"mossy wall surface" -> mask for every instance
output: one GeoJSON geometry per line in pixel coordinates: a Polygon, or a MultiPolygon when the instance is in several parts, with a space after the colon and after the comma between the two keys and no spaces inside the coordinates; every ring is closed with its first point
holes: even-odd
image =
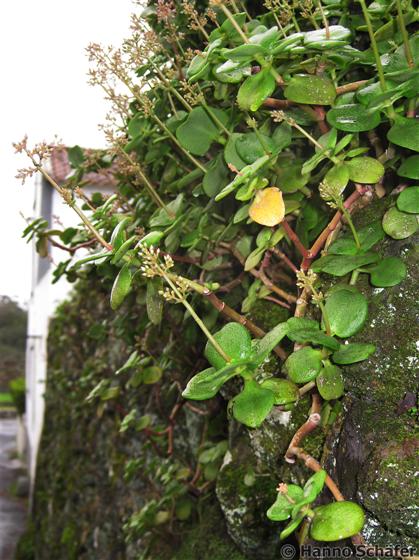
{"type": "MultiPolygon", "coordinates": [[[[110,311],[108,302],[110,287],[107,278],[91,271],[77,285],[70,300],[61,306],[51,324],[45,425],[40,450],[36,486],[33,523],[34,547],[36,560],[71,559],[217,560],[251,558],[272,560],[280,557],[279,525],[266,520],[266,510],[274,500],[278,481],[302,483],[310,474],[302,464],[288,465],[282,457],[294,432],[305,421],[311,400],[305,396],[291,413],[274,410],[260,428],[250,431],[228,417],[225,399],[236,392],[235,380],[226,385],[220,397],[196,405],[198,412],[183,405],[174,424],[173,454],[168,457],[166,437],[148,437],[144,431],[128,430],[120,434],[121,421],[132,410],[151,416],[153,429],[162,431],[175,404],[180,403],[179,390],[194,373],[206,366],[202,356],[203,340],[176,305],[167,308],[160,327],[149,324],[141,294],[132,294],[116,313],[110,311]],[[168,357],[160,382],[132,387],[133,371],[114,375],[135,348],[152,356],[162,353],[168,357]],[[218,475],[197,471],[199,449],[227,440],[229,450],[214,464],[218,475]],[[113,399],[85,401],[91,391],[103,378],[120,391],[113,399]],[[175,513],[178,502],[185,498],[193,505],[186,520],[180,520],[175,513]],[[138,512],[151,503],[150,515],[141,517],[143,525],[138,524],[138,512]],[[164,512],[159,523],[155,522],[158,513],[164,512]]],[[[414,338],[415,293],[413,288],[416,254],[412,241],[385,241],[381,248],[384,254],[399,254],[408,263],[409,275],[401,285],[385,290],[373,289],[361,280],[359,286],[371,300],[369,320],[358,339],[375,343],[379,351],[369,360],[345,368],[346,395],[342,413],[332,427],[320,428],[303,443],[306,450],[326,465],[346,496],[364,505],[368,518],[364,535],[371,544],[416,544],[414,467],[415,457],[414,418],[399,406],[405,394],[414,390],[415,365],[414,338]]],[[[267,315],[263,301],[252,310],[262,328],[268,329],[286,318],[281,309],[278,316],[267,315]]],[[[280,371],[275,357],[265,364],[266,371],[280,371]]],[[[375,216],[383,210],[373,204],[370,211],[375,216]]],[[[369,220],[372,215],[365,212],[358,219],[369,220]]],[[[331,499],[325,490],[319,501],[331,499]]]]}

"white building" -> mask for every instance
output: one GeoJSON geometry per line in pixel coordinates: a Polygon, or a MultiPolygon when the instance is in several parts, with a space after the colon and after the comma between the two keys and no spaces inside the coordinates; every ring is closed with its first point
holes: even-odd
{"type": "MultiPolygon", "coordinates": [[[[56,264],[69,257],[64,251],[50,244],[48,258],[41,258],[37,252],[33,243],[31,291],[28,309],[28,328],[26,354],[26,423],[28,447],[27,452],[29,473],[32,487],[35,478],[36,458],[42,430],[44,413],[44,395],[47,372],[47,342],[49,321],[57,306],[67,295],[72,286],[63,278],[52,285],[52,275],[56,264]]],[[[78,217],[70,207],[64,204],[60,196],[44,178],[39,177],[35,186],[34,219],[42,217],[52,226],[59,224],[68,227],[78,223],[78,217]]],[[[56,182],[62,184],[71,171],[66,149],[53,151],[48,170],[56,182]]],[[[104,175],[90,173],[85,177],[90,183],[83,187],[83,191],[88,195],[99,191],[103,194],[111,194],[115,188],[110,174],[104,175]]]]}

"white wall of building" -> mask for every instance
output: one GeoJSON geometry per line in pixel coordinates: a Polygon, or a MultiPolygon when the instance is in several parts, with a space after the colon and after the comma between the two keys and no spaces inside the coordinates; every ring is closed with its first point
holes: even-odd
{"type": "MultiPolygon", "coordinates": [[[[28,463],[31,485],[35,482],[36,458],[42,431],[45,406],[44,396],[47,378],[47,344],[49,321],[53,315],[57,305],[65,299],[72,287],[64,278],[52,285],[54,267],[69,256],[57,247],[50,246],[49,264],[45,259],[41,259],[33,246],[32,263],[32,286],[28,309],[28,330],[26,354],[26,424],[28,444],[28,463]]],[[[50,221],[50,225],[57,225],[57,218],[64,227],[73,226],[78,223],[78,218],[72,209],[63,203],[57,192],[44,182],[39,179],[35,189],[34,218],[42,217],[50,221]],[[45,215],[46,208],[51,215],[45,215]]],[[[85,193],[97,191],[97,188],[84,187],[85,193]]],[[[101,189],[102,193],[111,193],[112,189],[101,189]]]]}

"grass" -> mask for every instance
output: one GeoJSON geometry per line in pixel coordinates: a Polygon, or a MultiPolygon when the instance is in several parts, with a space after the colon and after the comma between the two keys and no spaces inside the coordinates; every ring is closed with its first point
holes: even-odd
{"type": "Polygon", "coordinates": [[[6,392],[0,392],[0,408],[5,408],[14,407],[14,404],[11,396],[10,393],[6,392]]]}

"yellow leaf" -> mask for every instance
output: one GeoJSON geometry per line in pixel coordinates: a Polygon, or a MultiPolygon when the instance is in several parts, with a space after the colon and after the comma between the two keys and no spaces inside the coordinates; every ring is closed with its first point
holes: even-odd
{"type": "Polygon", "coordinates": [[[252,219],[259,224],[270,227],[277,225],[283,221],[285,214],[285,206],[283,200],[282,192],[277,187],[269,187],[257,192],[249,210],[249,214],[252,219]]]}

